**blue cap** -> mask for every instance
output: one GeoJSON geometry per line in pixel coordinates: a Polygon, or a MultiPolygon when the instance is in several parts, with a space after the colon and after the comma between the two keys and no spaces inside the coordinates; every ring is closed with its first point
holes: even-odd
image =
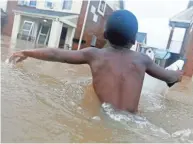
{"type": "Polygon", "coordinates": [[[105,31],[105,37],[113,44],[122,46],[130,43],[133,44],[135,44],[136,35],[138,31],[138,23],[137,19],[134,14],[127,10],[118,10],[114,12],[113,12],[111,16],[109,16],[109,17],[106,24],[105,31]]]}

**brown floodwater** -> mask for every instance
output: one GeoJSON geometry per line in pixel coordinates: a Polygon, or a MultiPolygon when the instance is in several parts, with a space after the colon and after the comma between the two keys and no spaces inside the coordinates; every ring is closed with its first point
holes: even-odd
{"type": "Polygon", "coordinates": [[[19,40],[15,43],[11,42],[9,37],[2,36],[1,39],[1,131],[1,138],[2,142],[27,142],[48,142],[52,143],[63,142],[193,142],[193,93],[188,89],[193,89],[191,80],[184,82],[186,86],[177,86],[169,90],[164,83],[148,76],[145,77],[144,85],[139,107],[139,114],[133,115],[123,111],[117,111],[109,104],[100,104],[94,91],[92,85],[92,80],[90,70],[87,65],[73,65],[58,63],[35,60],[30,58],[16,66],[5,63],[6,59],[12,52],[23,49],[34,48],[33,44],[19,40]]]}

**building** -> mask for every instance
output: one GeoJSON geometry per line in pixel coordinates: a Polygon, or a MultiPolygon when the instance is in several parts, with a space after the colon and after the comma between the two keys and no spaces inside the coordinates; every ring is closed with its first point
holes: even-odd
{"type": "Polygon", "coordinates": [[[186,47],[187,51],[186,52],[186,59],[187,57],[186,63],[184,68],[185,76],[189,76],[189,77],[193,76],[193,24],[191,24],[191,31],[189,32],[189,36],[186,47]]]}
{"type": "Polygon", "coordinates": [[[104,25],[107,18],[114,10],[119,9],[124,6],[122,1],[101,0],[95,1],[90,0],[86,1],[80,0],[56,0],[58,1],[50,0],[19,0],[17,1],[8,1],[7,6],[8,22],[3,29],[3,34],[10,36],[13,42],[19,39],[30,41],[33,43],[38,44],[45,45],[49,47],[57,47],[69,49],[79,49],[88,46],[96,46],[100,48],[104,47],[105,41],[103,35],[104,25]]]}
{"type": "Polygon", "coordinates": [[[147,33],[142,32],[138,32],[136,36],[136,40],[135,45],[132,46],[131,50],[137,51],[137,52],[141,51],[141,47],[146,45],[147,43],[147,33]]]}
{"type": "Polygon", "coordinates": [[[1,7],[0,11],[1,9],[1,33],[2,31],[2,30],[4,26],[6,23],[7,19],[7,15],[1,7]]]}
{"type": "Polygon", "coordinates": [[[6,11],[7,17],[7,21],[2,30],[2,34],[5,35],[10,36],[11,38],[13,24],[14,18],[14,14],[13,10],[16,9],[17,5],[17,1],[7,1],[6,9],[5,13],[6,11]]]}
{"type": "Polygon", "coordinates": [[[7,0],[4,0],[0,2],[0,9],[1,13],[0,11],[1,15],[1,34],[3,29],[3,28],[5,25],[7,21],[7,15],[6,11],[7,7],[7,0]]]}
{"type": "Polygon", "coordinates": [[[77,27],[73,41],[73,48],[74,50],[92,46],[94,47],[103,48],[106,43],[106,41],[104,38],[103,31],[104,33],[105,22],[110,14],[115,10],[122,9],[124,5],[122,0],[118,0],[114,1],[110,0],[103,1],[105,0],[92,1],[94,0],[90,0],[88,1],[84,1],[82,7],[79,17],[77,25],[77,27]]]}
{"type": "Polygon", "coordinates": [[[0,8],[5,12],[7,8],[7,0],[2,0],[0,3],[0,8]]]}
{"type": "Polygon", "coordinates": [[[68,45],[70,48],[75,31],[76,25],[81,8],[82,4],[82,1],[73,1],[67,0],[69,1],[62,0],[58,1],[44,0],[45,1],[39,0],[40,1],[32,0],[20,0],[16,1],[8,1],[8,5],[7,7],[8,13],[9,21],[8,26],[5,31],[9,34],[12,26],[11,39],[15,42],[18,38],[21,39],[33,42],[34,43],[43,45],[47,45],[50,47],[64,47],[68,45]],[[14,13],[14,19],[11,17],[12,13],[14,13]]]}
{"type": "Polygon", "coordinates": [[[171,63],[171,59],[173,60],[176,55],[178,56],[178,54],[173,53],[168,50],[158,48],[146,46],[143,46],[141,47],[139,52],[143,53],[147,55],[157,64],[162,67],[166,67],[172,64],[172,63],[176,61],[173,61],[171,63]]]}
{"type": "Polygon", "coordinates": [[[193,1],[190,1],[188,5],[187,9],[177,14],[173,17],[170,19],[169,24],[171,28],[171,30],[167,46],[167,49],[171,50],[172,49],[176,51],[177,50],[182,58],[186,59],[186,63],[184,68],[185,72],[184,74],[187,76],[192,76],[193,74],[193,35],[192,37],[193,33],[193,1]],[[179,47],[175,46],[172,46],[173,44],[172,38],[175,28],[181,28],[185,29],[185,32],[184,37],[180,46],[179,47]]]}

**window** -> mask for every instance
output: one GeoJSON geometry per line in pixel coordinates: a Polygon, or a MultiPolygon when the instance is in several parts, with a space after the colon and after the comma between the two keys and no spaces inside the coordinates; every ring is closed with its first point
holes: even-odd
{"type": "Polygon", "coordinates": [[[28,6],[32,7],[36,7],[36,0],[18,0],[18,5],[28,6]]]}
{"type": "Polygon", "coordinates": [[[65,0],[63,1],[63,5],[62,9],[71,10],[72,6],[72,0],[65,0]]]}
{"type": "Polygon", "coordinates": [[[50,32],[50,26],[46,25],[41,25],[41,28],[40,28],[37,40],[37,43],[40,44],[46,45],[47,41],[48,41],[48,37],[50,32]]]}
{"type": "Polygon", "coordinates": [[[42,26],[41,33],[43,34],[47,34],[50,28],[49,26],[42,26]]]}
{"type": "Polygon", "coordinates": [[[18,0],[18,5],[29,6],[29,1],[27,0],[18,0]]]}
{"type": "Polygon", "coordinates": [[[103,16],[104,16],[106,8],[106,4],[105,0],[100,0],[98,8],[98,13],[102,15],[103,16]]]}
{"type": "Polygon", "coordinates": [[[30,0],[29,6],[34,7],[36,7],[36,0],[30,0]]]}
{"type": "Polygon", "coordinates": [[[45,7],[48,8],[53,9],[54,5],[52,1],[53,0],[46,0],[45,3],[45,7]]]}
{"type": "Polygon", "coordinates": [[[47,36],[41,35],[40,35],[38,40],[38,44],[42,44],[45,45],[46,37],[47,36]]]}
{"type": "Polygon", "coordinates": [[[33,28],[34,22],[30,21],[24,21],[23,25],[21,29],[21,32],[20,33],[23,38],[24,36],[27,41],[31,35],[33,28]]]}
{"type": "Polygon", "coordinates": [[[25,1],[23,0],[18,0],[18,5],[24,5],[25,3],[25,1]]]}
{"type": "Polygon", "coordinates": [[[25,21],[23,26],[23,30],[25,30],[30,31],[30,30],[32,26],[32,22],[29,22],[25,21]]]}
{"type": "Polygon", "coordinates": [[[101,1],[100,10],[102,12],[104,12],[105,4],[105,2],[103,1],[101,1]]]}

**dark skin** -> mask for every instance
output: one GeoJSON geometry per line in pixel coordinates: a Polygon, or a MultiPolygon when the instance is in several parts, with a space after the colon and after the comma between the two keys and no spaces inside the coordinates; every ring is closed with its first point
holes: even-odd
{"type": "Polygon", "coordinates": [[[44,48],[32,50],[26,50],[17,52],[12,55],[9,60],[17,63],[22,61],[28,57],[47,61],[58,62],[73,64],[88,64],[91,69],[93,79],[93,83],[94,89],[101,103],[106,102],[114,105],[117,109],[124,110],[134,113],[138,111],[138,105],[139,101],[144,78],[145,72],[152,76],[156,78],[166,82],[169,86],[181,80],[182,72],[178,71],[170,71],[158,66],[147,56],[137,52],[132,51],[127,48],[115,47],[116,46],[102,49],[92,48],[87,48],[77,51],[67,51],[59,49],[54,49],[44,48]]]}

